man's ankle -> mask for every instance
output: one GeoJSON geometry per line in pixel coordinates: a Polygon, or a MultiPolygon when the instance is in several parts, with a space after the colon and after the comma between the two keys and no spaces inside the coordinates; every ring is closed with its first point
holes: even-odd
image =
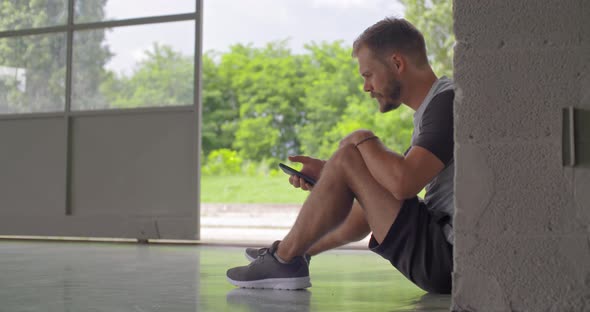
{"type": "Polygon", "coordinates": [[[289,250],[286,248],[281,248],[283,243],[284,242],[282,242],[278,244],[277,249],[275,252],[275,256],[279,262],[284,263],[290,263],[293,259],[294,257],[286,253],[289,250]]]}

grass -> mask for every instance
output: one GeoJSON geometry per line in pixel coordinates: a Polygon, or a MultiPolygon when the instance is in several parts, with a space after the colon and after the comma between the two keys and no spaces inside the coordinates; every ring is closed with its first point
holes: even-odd
{"type": "MultiPolygon", "coordinates": [[[[261,176],[255,177],[242,175],[228,176],[201,176],[201,202],[206,203],[264,203],[287,204],[302,204],[309,193],[291,186],[288,181],[288,176],[281,174],[276,176],[261,176]]],[[[425,191],[423,189],[418,196],[424,198],[425,191]]]]}
{"type": "Polygon", "coordinates": [[[201,176],[201,202],[206,203],[270,203],[293,204],[302,204],[309,193],[291,186],[288,181],[288,176],[282,174],[275,176],[260,176],[256,177],[246,176],[201,176]]]}

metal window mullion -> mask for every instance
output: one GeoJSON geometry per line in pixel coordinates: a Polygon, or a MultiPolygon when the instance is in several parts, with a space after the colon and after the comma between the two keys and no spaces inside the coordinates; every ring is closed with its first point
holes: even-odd
{"type": "MultiPolygon", "coordinates": [[[[61,32],[83,30],[118,27],[161,23],[196,20],[199,13],[195,12],[196,13],[190,13],[167,15],[127,19],[108,21],[74,24],[73,20],[73,16],[68,16],[68,21],[67,25],[53,26],[38,28],[31,28],[18,30],[0,31],[0,38],[9,37],[13,37],[61,32]]],[[[70,10],[70,6],[68,3],[68,11],[70,10]]],[[[72,7],[72,15],[73,13],[73,5],[72,7]]]]}
{"type": "Polygon", "coordinates": [[[74,0],[68,0],[68,16],[66,48],[66,74],[65,91],[66,95],[65,100],[65,109],[66,117],[69,117],[69,113],[71,110],[72,77],[73,41],[73,34],[74,30],[73,26],[74,0]]]}
{"type": "Polygon", "coordinates": [[[197,13],[186,13],[184,14],[167,15],[159,16],[145,17],[129,19],[96,22],[76,24],[74,26],[74,30],[84,30],[91,29],[108,28],[124,26],[128,26],[148,24],[161,23],[183,21],[196,20],[197,13]]]}
{"type": "Polygon", "coordinates": [[[196,207],[196,239],[200,239],[200,178],[201,174],[200,170],[200,166],[202,122],[202,103],[201,99],[202,77],[201,73],[202,61],[202,46],[203,12],[203,5],[202,0],[195,0],[196,2],[195,30],[194,39],[195,46],[194,51],[194,74],[193,93],[195,129],[196,140],[193,140],[194,144],[193,150],[195,154],[194,164],[195,164],[194,170],[197,188],[196,189],[197,194],[196,207]]]}
{"type": "Polygon", "coordinates": [[[67,25],[61,25],[59,26],[54,26],[38,28],[26,29],[14,30],[4,31],[0,31],[0,38],[19,37],[31,35],[38,35],[43,34],[63,32],[67,31],[67,25]]]}
{"type": "Polygon", "coordinates": [[[71,201],[72,179],[72,155],[73,149],[72,145],[73,141],[72,126],[72,122],[70,114],[71,110],[72,88],[73,39],[73,33],[74,29],[73,25],[74,17],[74,0],[68,0],[68,14],[66,40],[66,70],[65,93],[64,121],[65,135],[65,166],[66,170],[65,175],[65,215],[70,216],[73,214],[71,201]]]}
{"type": "Polygon", "coordinates": [[[201,107],[200,99],[201,89],[201,63],[202,55],[201,57],[202,47],[202,30],[203,26],[202,15],[202,0],[196,0],[196,9],[198,14],[195,18],[194,43],[194,65],[193,102],[195,110],[199,111],[201,107]]]}
{"type": "MultiPolygon", "coordinates": [[[[121,109],[104,109],[71,111],[67,114],[72,118],[81,117],[123,115],[144,114],[165,113],[188,112],[195,112],[195,105],[190,104],[188,105],[162,106],[129,108],[121,109]]],[[[32,113],[0,114],[0,121],[5,120],[18,120],[41,119],[49,119],[63,117],[65,112],[34,112],[32,113]]]]}
{"type": "Polygon", "coordinates": [[[89,110],[76,110],[69,113],[70,116],[75,118],[78,117],[106,116],[119,115],[132,115],[143,114],[166,113],[172,113],[181,112],[194,111],[194,106],[190,105],[186,105],[182,106],[178,106],[146,107],[142,107],[119,109],[111,109],[89,110]]]}

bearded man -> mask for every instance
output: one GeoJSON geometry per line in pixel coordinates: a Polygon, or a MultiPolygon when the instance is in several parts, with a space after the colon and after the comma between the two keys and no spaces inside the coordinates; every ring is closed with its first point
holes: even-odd
{"type": "Polygon", "coordinates": [[[247,248],[246,255],[253,262],[246,266],[233,268],[227,271],[228,281],[239,287],[285,289],[300,289],[310,287],[309,264],[311,257],[330,249],[362,239],[371,233],[369,249],[390,261],[392,265],[419,287],[431,293],[450,293],[453,264],[453,236],[452,221],[454,213],[453,101],[454,97],[453,82],[444,77],[438,79],[428,62],[423,35],[405,19],[386,18],[365,30],[353,43],[353,54],[358,60],[360,74],[364,79],[364,90],[377,100],[381,113],[394,110],[403,104],[414,110],[414,129],[410,147],[403,155],[390,150],[370,130],[358,130],[342,139],[338,148],[330,159],[326,161],[306,156],[292,156],[289,160],[303,164],[302,173],[314,178],[318,183],[312,186],[293,174],[288,180],[293,186],[311,191],[289,233],[281,240],[266,248],[247,248]],[[417,194],[426,187],[425,199],[418,198],[417,194]]]}

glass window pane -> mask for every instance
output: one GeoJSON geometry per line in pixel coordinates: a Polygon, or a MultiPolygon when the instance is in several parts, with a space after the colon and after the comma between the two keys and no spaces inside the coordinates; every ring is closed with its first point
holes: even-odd
{"type": "Polygon", "coordinates": [[[0,38],[0,113],[17,113],[63,111],[65,106],[66,38],[65,32],[56,34],[24,36],[22,37],[0,38]]]}
{"type": "Polygon", "coordinates": [[[194,37],[195,25],[194,21],[156,24],[74,32],[73,61],[72,110],[84,110],[118,108],[129,108],[180,105],[192,105],[194,89],[194,37]]]}
{"type": "Polygon", "coordinates": [[[67,22],[67,0],[29,0],[7,1],[5,0],[0,2],[0,31],[9,30],[15,30],[31,28],[37,28],[60,25],[65,25],[67,22]]]}
{"type": "Polygon", "coordinates": [[[196,0],[104,0],[100,1],[92,0],[76,0],[74,23],[95,22],[109,20],[117,20],[142,17],[165,15],[188,13],[194,13],[196,10],[196,0]],[[98,2],[102,3],[102,7],[97,7],[98,2]]]}

